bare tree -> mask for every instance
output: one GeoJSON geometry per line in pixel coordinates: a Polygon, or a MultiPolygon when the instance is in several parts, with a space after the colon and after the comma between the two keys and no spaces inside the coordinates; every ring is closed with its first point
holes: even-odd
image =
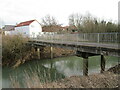
{"type": "Polygon", "coordinates": [[[80,24],[81,25],[83,17],[81,14],[75,13],[77,14],[71,14],[69,17],[69,25],[75,25],[77,28],[80,24]]]}
{"type": "Polygon", "coordinates": [[[75,13],[77,14],[71,14],[69,17],[69,26],[73,26],[77,28],[77,31],[80,31],[81,30],[81,26],[83,17],[81,14],[75,13]]]}
{"type": "Polygon", "coordinates": [[[55,17],[48,15],[46,15],[43,19],[42,17],[42,22],[43,32],[61,32],[62,30],[61,24],[57,23],[59,22],[55,19],[55,17]]]}
{"type": "Polygon", "coordinates": [[[55,18],[55,17],[48,15],[47,15],[43,18],[42,19],[42,25],[45,26],[58,25],[58,22],[55,18]]]}
{"type": "Polygon", "coordinates": [[[71,26],[75,25],[75,16],[76,15],[72,14],[69,16],[69,26],[71,26]]]}

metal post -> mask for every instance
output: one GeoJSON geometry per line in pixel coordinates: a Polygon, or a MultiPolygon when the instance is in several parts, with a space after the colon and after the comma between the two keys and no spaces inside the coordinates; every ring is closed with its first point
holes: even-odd
{"type": "Polygon", "coordinates": [[[88,76],[88,57],[84,58],[83,59],[83,74],[84,76],[88,76]]]}
{"type": "Polygon", "coordinates": [[[99,42],[100,37],[99,36],[100,36],[98,32],[98,41],[97,39],[98,44],[99,42]]]}
{"type": "Polygon", "coordinates": [[[85,39],[85,32],[83,36],[83,41],[87,41],[85,39]]]}
{"type": "Polygon", "coordinates": [[[105,59],[104,55],[101,55],[101,72],[102,74],[105,70],[105,59]]]}
{"type": "Polygon", "coordinates": [[[118,37],[117,33],[115,34],[116,38],[116,43],[118,43],[118,37]]]}

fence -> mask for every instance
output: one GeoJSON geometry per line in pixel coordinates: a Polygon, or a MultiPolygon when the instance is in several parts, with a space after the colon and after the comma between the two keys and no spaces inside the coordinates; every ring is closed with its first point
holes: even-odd
{"type": "Polygon", "coordinates": [[[39,35],[37,38],[37,39],[44,40],[61,41],[71,41],[74,42],[72,41],[77,42],[87,42],[102,43],[114,43],[112,44],[117,43],[119,43],[120,33],[116,33],[118,32],[114,33],[88,33],[74,34],[47,34],[39,35]]]}

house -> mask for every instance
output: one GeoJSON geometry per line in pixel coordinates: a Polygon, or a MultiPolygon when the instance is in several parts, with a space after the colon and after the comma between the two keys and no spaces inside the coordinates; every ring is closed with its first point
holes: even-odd
{"type": "Polygon", "coordinates": [[[43,25],[42,30],[44,33],[48,33],[51,34],[49,33],[55,34],[53,33],[58,33],[62,32],[63,29],[62,28],[60,25],[51,25],[49,26],[44,26],[43,25]]]}
{"type": "Polygon", "coordinates": [[[74,26],[67,26],[63,27],[63,30],[67,32],[68,33],[74,34],[78,33],[77,27],[73,25],[74,26]]]}
{"type": "Polygon", "coordinates": [[[41,34],[42,34],[42,28],[40,24],[37,20],[29,20],[31,21],[22,22],[16,25],[15,28],[15,33],[18,34],[19,33],[25,36],[32,37],[36,37],[41,34]]]}
{"type": "Polygon", "coordinates": [[[8,35],[13,35],[22,34],[23,36],[32,37],[36,37],[41,34],[42,34],[42,28],[40,24],[37,20],[32,20],[28,21],[22,22],[18,24],[17,25],[12,27],[13,26],[5,26],[3,30],[5,31],[5,35],[10,34],[8,35]]]}
{"type": "Polygon", "coordinates": [[[5,25],[2,29],[2,30],[6,36],[7,35],[9,34],[10,35],[14,32],[15,28],[15,26],[13,25],[5,25]]]}

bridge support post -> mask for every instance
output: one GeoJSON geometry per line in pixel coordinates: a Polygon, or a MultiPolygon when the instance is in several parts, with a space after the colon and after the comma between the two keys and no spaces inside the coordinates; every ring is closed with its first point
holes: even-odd
{"type": "Polygon", "coordinates": [[[102,74],[105,70],[105,60],[106,62],[104,55],[101,55],[101,72],[102,74]]]}
{"type": "Polygon", "coordinates": [[[83,74],[84,76],[88,76],[88,57],[84,57],[83,60],[83,74]]]}
{"type": "Polygon", "coordinates": [[[53,47],[50,47],[50,57],[52,60],[53,56],[53,47]]]}
{"type": "Polygon", "coordinates": [[[37,54],[39,60],[40,58],[40,48],[37,48],[37,54]]]}
{"type": "Polygon", "coordinates": [[[31,49],[34,54],[36,51],[34,47],[31,48],[31,49]]]}

